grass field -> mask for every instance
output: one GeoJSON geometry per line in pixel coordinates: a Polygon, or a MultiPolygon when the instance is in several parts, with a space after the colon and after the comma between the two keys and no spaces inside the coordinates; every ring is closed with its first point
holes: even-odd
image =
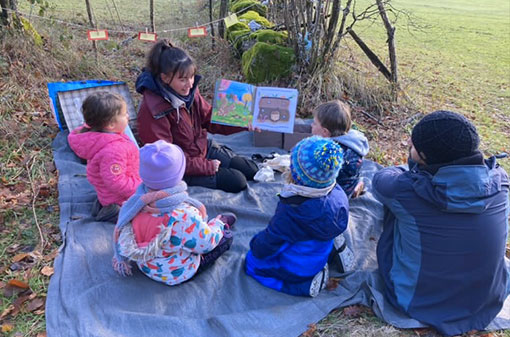
{"type": "MultiPolygon", "coordinates": [[[[39,305],[46,295],[53,258],[61,241],[58,227],[57,174],[52,162],[51,141],[58,130],[52,121],[45,82],[101,78],[126,81],[131,89],[143,63],[143,56],[149,45],[135,40],[125,45],[120,44],[134,33],[149,26],[148,2],[91,0],[98,27],[112,30],[110,42],[99,42],[98,65],[86,36],[88,21],[84,1],[53,0],[44,14],[45,19],[53,18],[85,26],[81,27],[64,25],[58,21],[37,18],[38,7],[31,8],[28,1],[19,1],[20,11],[34,14],[31,21],[46,39],[45,48],[38,48],[24,42],[3,43],[0,58],[0,149],[3,154],[0,163],[0,287],[2,336],[43,336],[45,328],[43,307],[39,305]],[[11,279],[26,282],[29,290],[18,294],[5,292],[11,279]],[[42,237],[45,242],[44,249],[38,249],[42,237]],[[116,33],[112,31],[127,31],[131,33],[116,33]]],[[[405,121],[417,114],[440,109],[449,109],[464,113],[475,122],[481,134],[483,149],[486,155],[510,150],[510,2],[506,0],[428,0],[393,0],[394,7],[408,11],[410,16],[400,15],[397,26],[397,50],[401,83],[409,98],[400,102],[385,118],[405,121]]],[[[311,328],[309,336],[437,336],[433,331],[398,330],[382,322],[369,312],[361,310],[354,315],[338,310],[311,328]]],[[[184,29],[159,34],[187,44],[204,77],[200,90],[207,96],[211,96],[215,80],[220,77],[241,80],[238,61],[228,57],[229,50],[210,50],[210,39],[188,41],[184,29]]],[[[369,133],[372,148],[371,158],[387,165],[405,157],[407,149],[404,140],[413,125],[405,122],[388,125],[383,119],[383,124],[359,125],[369,133]],[[388,130],[394,126],[400,130],[388,130]]],[[[157,31],[171,30],[208,22],[207,1],[172,0],[156,2],[155,24],[157,31]]],[[[384,46],[385,37],[382,28],[364,22],[355,27],[356,32],[387,62],[384,46]]],[[[346,49],[359,58],[367,85],[385,85],[385,79],[368,64],[353,42],[346,38],[346,49]]],[[[500,161],[510,173],[510,159],[500,161]]],[[[510,332],[497,332],[489,336],[510,336],[510,332]]],[[[481,332],[465,336],[483,336],[481,332]]],[[[368,0],[358,0],[359,7],[368,0]]],[[[140,97],[132,91],[135,102],[140,97]]]]}
{"type": "MultiPolygon", "coordinates": [[[[460,0],[439,1],[398,0],[392,2],[395,8],[406,11],[409,15],[400,14],[397,23],[396,38],[400,77],[403,87],[419,110],[426,112],[441,109],[451,109],[465,114],[472,119],[479,129],[482,140],[482,147],[487,154],[510,152],[510,2],[505,0],[488,1],[460,0]]],[[[360,22],[359,27],[355,26],[357,33],[387,61],[384,45],[386,37],[382,28],[374,29],[375,25],[360,22]]],[[[503,163],[508,171],[510,165],[507,161],[503,163]]],[[[353,43],[351,49],[358,48],[353,43]]],[[[367,2],[361,1],[360,6],[367,2]]]]}

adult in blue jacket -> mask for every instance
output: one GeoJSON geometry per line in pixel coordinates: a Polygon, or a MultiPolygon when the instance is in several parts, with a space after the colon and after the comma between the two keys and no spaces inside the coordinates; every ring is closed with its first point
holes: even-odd
{"type": "Polygon", "coordinates": [[[414,318],[437,329],[441,333],[448,335],[460,334],[472,330],[483,330],[499,312],[508,293],[509,274],[505,267],[505,248],[507,235],[509,208],[509,179],[505,171],[496,163],[495,158],[485,160],[478,149],[479,138],[475,128],[464,116],[448,111],[437,111],[424,117],[413,129],[408,171],[398,167],[386,168],[376,173],[373,180],[374,192],[387,208],[383,231],[377,247],[379,270],[385,285],[385,295],[390,302],[414,318]]]}
{"type": "Polygon", "coordinates": [[[346,194],[336,183],[336,177],[343,161],[341,146],[330,139],[314,136],[301,141],[292,149],[290,161],[290,173],[287,177],[288,183],[284,185],[275,213],[266,229],[255,235],[250,242],[250,250],[246,255],[245,268],[247,273],[263,285],[288,294],[303,296],[317,296],[320,290],[324,288],[328,278],[327,261],[333,245],[333,239],[345,230],[348,222],[348,202],[346,194]]]}

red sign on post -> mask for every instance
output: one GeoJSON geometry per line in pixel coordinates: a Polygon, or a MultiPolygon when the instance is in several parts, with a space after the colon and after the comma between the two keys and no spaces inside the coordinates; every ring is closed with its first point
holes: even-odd
{"type": "Polygon", "coordinates": [[[205,26],[202,26],[198,27],[188,28],[188,37],[191,38],[198,37],[202,37],[207,35],[206,27],[205,26]]]}
{"type": "Polygon", "coordinates": [[[88,40],[96,41],[97,40],[108,40],[108,31],[106,30],[88,30],[87,35],[88,33],[88,40]]]}

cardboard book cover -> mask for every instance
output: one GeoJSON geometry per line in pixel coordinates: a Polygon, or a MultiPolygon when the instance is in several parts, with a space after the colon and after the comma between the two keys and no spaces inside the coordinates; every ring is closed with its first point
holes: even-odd
{"type": "Polygon", "coordinates": [[[297,89],[273,87],[259,87],[245,83],[221,79],[216,82],[213,104],[213,108],[212,123],[246,127],[251,123],[253,127],[257,127],[264,130],[287,133],[293,133],[294,120],[296,112],[298,93],[297,89]]]}

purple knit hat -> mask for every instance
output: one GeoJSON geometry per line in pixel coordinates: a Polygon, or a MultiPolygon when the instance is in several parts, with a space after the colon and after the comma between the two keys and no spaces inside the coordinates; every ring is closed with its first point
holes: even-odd
{"type": "Polygon", "coordinates": [[[185,156],[182,150],[179,146],[169,143],[163,140],[158,140],[156,142],[144,145],[140,150],[140,176],[144,184],[149,188],[155,190],[160,190],[173,187],[181,181],[184,175],[186,164],[185,156]]]}

